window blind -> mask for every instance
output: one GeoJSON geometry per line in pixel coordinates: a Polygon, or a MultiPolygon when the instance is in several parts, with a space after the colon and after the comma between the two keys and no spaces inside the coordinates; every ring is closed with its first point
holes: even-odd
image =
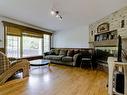
{"type": "Polygon", "coordinates": [[[22,30],[22,29],[15,27],[14,26],[6,25],[5,27],[6,31],[5,29],[7,35],[12,35],[21,36],[22,30]]]}
{"type": "Polygon", "coordinates": [[[29,27],[25,26],[12,23],[4,21],[2,21],[4,25],[6,33],[10,35],[14,35],[21,36],[23,34],[30,35],[34,35],[39,37],[43,37],[43,33],[44,34],[52,35],[52,33],[45,31],[37,29],[36,29],[29,27]]]}

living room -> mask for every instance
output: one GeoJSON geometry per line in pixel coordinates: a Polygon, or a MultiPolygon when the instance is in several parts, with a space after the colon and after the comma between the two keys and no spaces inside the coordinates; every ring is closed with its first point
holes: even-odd
{"type": "Polygon", "coordinates": [[[100,0],[95,1],[89,0],[68,1],[64,0],[25,0],[19,1],[15,0],[11,1],[7,0],[2,0],[0,3],[0,95],[66,95],[120,95],[127,95],[127,64],[127,9],[127,0],[120,0],[118,1],[114,0],[110,1],[100,0]]]}

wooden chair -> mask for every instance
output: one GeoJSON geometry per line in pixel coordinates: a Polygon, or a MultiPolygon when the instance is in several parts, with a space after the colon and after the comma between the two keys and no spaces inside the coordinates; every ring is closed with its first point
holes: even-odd
{"type": "Polygon", "coordinates": [[[81,53],[82,59],[81,57],[81,62],[80,66],[82,69],[82,66],[86,64],[86,65],[90,65],[91,67],[91,69],[93,69],[92,58],[92,51],[84,51],[81,53]]]}
{"type": "Polygon", "coordinates": [[[18,71],[22,71],[23,73],[23,78],[27,76],[29,76],[29,61],[25,60],[27,59],[12,61],[14,62],[10,62],[6,55],[4,53],[0,52],[0,85],[4,84],[8,79],[18,71]]]}

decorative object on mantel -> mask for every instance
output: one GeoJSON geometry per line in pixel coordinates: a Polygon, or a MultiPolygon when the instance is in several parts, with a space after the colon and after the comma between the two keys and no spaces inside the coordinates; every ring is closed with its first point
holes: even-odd
{"type": "Polygon", "coordinates": [[[107,32],[109,31],[109,23],[104,23],[100,24],[97,28],[97,31],[98,33],[107,32]]]}
{"type": "MultiPolygon", "coordinates": [[[[110,43],[112,41],[110,40],[117,39],[117,30],[111,30],[113,31],[103,32],[105,33],[100,33],[96,34],[94,38],[95,38],[94,41],[106,41],[107,40],[108,42],[108,39],[110,43]]],[[[113,42],[113,44],[114,44],[114,43],[113,42]]]]}
{"type": "Polygon", "coordinates": [[[94,32],[95,31],[91,31],[91,36],[93,36],[94,32]]]}
{"type": "Polygon", "coordinates": [[[124,28],[125,24],[125,20],[121,20],[121,28],[124,28]]]}

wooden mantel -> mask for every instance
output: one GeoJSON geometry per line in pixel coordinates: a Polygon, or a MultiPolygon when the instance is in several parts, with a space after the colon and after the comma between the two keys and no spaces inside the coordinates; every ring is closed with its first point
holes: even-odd
{"type": "Polygon", "coordinates": [[[95,47],[101,47],[112,46],[116,46],[117,44],[117,39],[113,39],[111,40],[107,40],[99,41],[95,41],[94,44],[95,47]]]}

